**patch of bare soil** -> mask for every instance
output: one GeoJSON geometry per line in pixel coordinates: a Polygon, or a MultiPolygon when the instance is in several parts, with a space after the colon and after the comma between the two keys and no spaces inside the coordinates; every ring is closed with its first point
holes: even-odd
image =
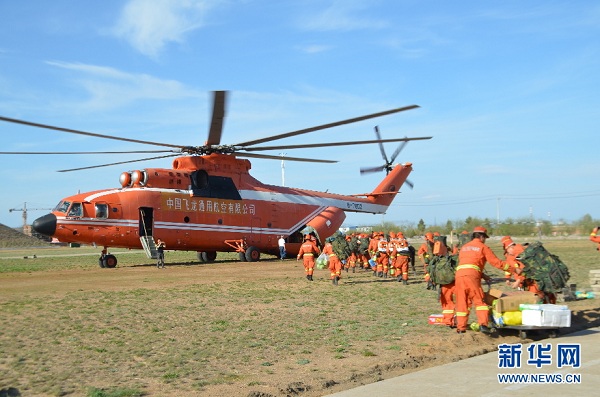
{"type": "MultiPolygon", "coordinates": [[[[330,352],[312,352],[312,362],[318,362],[319,371],[309,368],[298,370],[274,369],[270,375],[262,375],[264,381],[249,385],[245,380],[227,384],[210,384],[196,394],[204,396],[234,396],[267,397],[298,396],[310,397],[321,396],[394,377],[430,367],[457,361],[496,350],[499,343],[518,343],[520,339],[516,332],[503,332],[491,337],[480,333],[470,332],[460,335],[449,329],[447,333],[402,335],[402,350],[388,350],[373,357],[356,355],[340,359],[333,358],[330,352]]],[[[151,266],[110,269],[77,270],[12,274],[0,274],[0,282],[2,286],[1,303],[24,293],[30,296],[61,296],[74,291],[116,291],[137,288],[143,281],[143,288],[154,289],[180,288],[192,284],[210,284],[224,279],[251,280],[268,275],[269,279],[284,279],[293,276],[301,277],[302,270],[288,262],[273,261],[272,263],[252,265],[241,263],[204,265],[201,278],[196,266],[172,265],[163,270],[157,270],[151,266]]],[[[572,326],[566,332],[572,332],[595,326],[600,326],[600,308],[597,300],[590,299],[568,303],[572,311],[572,326]]],[[[144,389],[151,395],[170,396],[182,395],[176,390],[169,390],[168,385],[156,383],[144,389]]],[[[545,338],[546,334],[530,335],[534,338],[545,338]]],[[[308,340],[315,335],[307,335],[308,340]]]]}

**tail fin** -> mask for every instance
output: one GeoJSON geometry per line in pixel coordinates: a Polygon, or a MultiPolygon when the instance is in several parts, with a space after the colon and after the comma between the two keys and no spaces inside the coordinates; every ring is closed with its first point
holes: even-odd
{"type": "Polygon", "coordinates": [[[392,202],[412,171],[412,163],[398,164],[392,169],[386,177],[371,193],[367,194],[368,200],[374,204],[380,205],[388,207],[392,202]]]}

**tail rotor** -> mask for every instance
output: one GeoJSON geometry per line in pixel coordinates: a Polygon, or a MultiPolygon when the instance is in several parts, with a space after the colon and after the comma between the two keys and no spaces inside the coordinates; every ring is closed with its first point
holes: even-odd
{"type": "MultiPolygon", "coordinates": [[[[364,167],[360,169],[361,176],[362,175],[370,173],[379,172],[385,170],[387,175],[393,169],[393,165],[395,160],[405,147],[409,140],[407,137],[406,140],[402,141],[393,153],[389,160],[382,143],[380,142],[378,143],[381,154],[385,164],[379,166],[373,167],[364,167]]],[[[374,130],[378,141],[382,141],[381,136],[378,126],[374,126],[374,130]]],[[[407,179],[404,183],[412,189],[415,185],[407,179]]]]}

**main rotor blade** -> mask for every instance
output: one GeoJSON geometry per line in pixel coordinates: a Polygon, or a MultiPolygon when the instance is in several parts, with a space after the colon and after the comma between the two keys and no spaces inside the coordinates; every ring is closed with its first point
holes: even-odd
{"type": "Polygon", "coordinates": [[[98,168],[110,166],[130,163],[151,160],[155,159],[159,159],[178,156],[180,154],[169,154],[171,155],[160,156],[140,159],[134,160],[117,162],[85,167],[76,168],[60,170],[57,170],[57,172],[67,172],[83,170],[88,169],[98,168]]]}
{"type": "Polygon", "coordinates": [[[78,130],[70,129],[37,123],[16,119],[0,116],[0,120],[13,123],[31,126],[41,128],[58,131],[82,135],[128,142],[152,145],[157,146],[170,147],[183,149],[187,147],[186,146],[163,143],[118,137],[114,136],[101,134],[82,131],[78,130]]]}
{"type": "Polygon", "coordinates": [[[422,137],[408,138],[403,138],[388,139],[378,140],[353,141],[341,142],[322,143],[308,144],[287,145],[275,146],[262,146],[246,148],[239,148],[245,152],[268,150],[297,149],[308,148],[339,146],[367,144],[380,143],[395,142],[415,140],[424,140],[433,138],[431,137],[422,137]]]}
{"type": "Polygon", "coordinates": [[[340,121],[304,129],[295,131],[255,140],[239,143],[233,146],[239,146],[244,147],[253,145],[272,141],[294,136],[325,129],[331,128],[337,126],[353,123],[369,119],[383,116],[399,112],[417,108],[420,106],[416,105],[411,105],[405,107],[393,109],[385,111],[362,116],[340,121]]]}
{"type": "Polygon", "coordinates": [[[143,153],[176,153],[180,154],[180,151],[168,150],[135,150],[133,151],[91,151],[69,152],[0,152],[0,154],[8,154],[31,155],[63,155],[102,154],[120,154],[143,153]]]}
{"type": "Polygon", "coordinates": [[[331,160],[313,159],[307,158],[303,158],[283,156],[269,155],[262,154],[240,153],[236,153],[235,156],[240,157],[259,158],[263,159],[284,160],[304,162],[327,163],[336,163],[339,161],[331,160]]]}
{"type": "Polygon", "coordinates": [[[208,139],[205,144],[206,146],[215,145],[219,145],[221,139],[223,124],[225,113],[226,91],[215,91],[213,99],[213,106],[211,122],[208,139]]]}
{"type": "MultiPolygon", "coordinates": [[[[382,142],[379,142],[379,147],[382,157],[386,163],[386,164],[389,163],[387,156],[384,149],[383,144],[382,142]]],[[[381,141],[381,137],[378,126],[375,126],[374,128],[377,139],[377,140],[381,141]]]]}

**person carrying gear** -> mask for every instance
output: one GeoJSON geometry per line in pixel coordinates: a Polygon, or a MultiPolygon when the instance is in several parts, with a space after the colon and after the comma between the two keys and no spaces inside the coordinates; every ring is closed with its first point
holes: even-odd
{"type": "Polygon", "coordinates": [[[484,295],[481,285],[481,278],[490,278],[483,274],[486,262],[501,270],[508,270],[510,267],[506,262],[499,259],[485,243],[486,239],[489,238],[487,231],[484,227],[478,226],[474,228],[471,241],[463,246],[459,252],[458,265],[456,269],[455,284],[456,304],[457,332],[462,333],[466,332],[471,300],[475,308],[480,331],[487,334],[492,333],[488,327],[489,308],[483,299],[484,295]]]}
{"type": "Polygon", "coordinates": [[[506,261],[511,265],[511,268],[507,271],[504,272],[505,280],[506,284],[515,288],[513,285],[512,278],[516,275],[515,270],[519,265],[516,260],[516,256],[525,250],[521,245],[521,248],[517,250],[519,252],[514,255],[509,252],[509,247],[514,247],[510,249],[511,252],[515,252],[514,246],[516,245],[510,236],[504,236],[501,240],[501,244],[502,244],[506,261]]]}
{"type": "Polygon", "coordinates": [[[516,281],[511,286],[516,289],[523,289],[537,295],[541,300],[544,303],[556,304],[556,295],[552,293],[546,293],[540,289],[536,281],[530,278],[525,277],[522,273],[523,268],[523,264],[517,260],[518,256],[525,251],[525,247],[523,245],[514,243],[510,237],[506,236],[510,240],[506,240],[508,244],[505,248],[507,262],[510,266],[510,270],[516,281]]]}
{"type": "Polygon", "coordinates": [[[378,249],[379,237],[379,232],[373,232],[371,237],[369,241],[368,249],[368,253],[369,259],[371,259],[375,262],[370,262],[370,268],[371,267],[373,271],[373,275],[376,276],[377,274],[376,264],[371,264],[371,263],[375,263],[377,260],[378,249]]]}
{"type": "Polygon", "coordinates": [[[306,234],[304,237],[304,241],[300,248],[299,252],[297,256],[298,261],[302,256],[307,280],[313,281],[313,275],[315,263],[315,257],[320,254],[320,250],[313,241],[310,234],[306,234]]]}
{"type": "Polygon", "coordinates": [[[594,228],[590,235],[590,240],[593,242],[598,243],[597,250],[600,251],[600,236],[597,235],[599,230],[600,230],[600,226],[598,226],[594,228]]]}
{"type": "Polygon", "coordinates": [[[333,285],[338,285],[338,282],[341,277],[342,264],[336,253],[334,252],[332,243],[329,238],[323,249],[323,253],[327,254],[329,257],[329,263],[328,268],[330,271],[330,278],[332,281],[333,285]]]}
{"type": "Polygon", "coordinates": [[[434,238],[433,233],[427,232],[425,235],[425,242],[418,248],[417,255],[420,259],[423,265],[425,274],[424,279],[427,283],[427,289],[435,289],[435,285],[432,284],[430,280],[430,276],[428,272],[428,265],[430,257],[433,255],[434,238]]]}
{"type": "Polygon", "coordinates": [[[376,260],[377,264],[376,269],[378,278],[379,277],[387,278],[388,274],[389,266],[389,262],[388,241],[384,236],[382,232],[378,240],[377,250],[377,258],[376,260]]]}
{"type": "Polygon", "coordinates": [[[394,257],[393,266],[395,270],[394,274],[397,278],[398,282],[402,281],[404,285],[408,285],[408,268],[410,260],[410,250],[408,241],[405,239],[403,234],[400,232],[396,234],[396,238],[392,244],[392,256],[394,257]]]}

